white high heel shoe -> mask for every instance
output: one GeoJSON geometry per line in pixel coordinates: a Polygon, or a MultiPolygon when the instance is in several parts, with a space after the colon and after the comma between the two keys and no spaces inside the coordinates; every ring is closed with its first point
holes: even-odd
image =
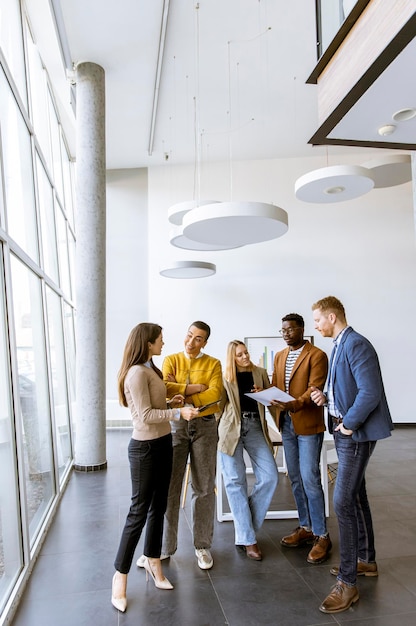
{"type": "MultiPolygon", "coordinates": [[[[114,607],[121,612],[125,612],[127,607],[127,602],[126,595],[117,597],[115,595],[116,577],[119,572],[116,572],[113,577],[112,586],[112,593],[111,602],[114,607]]],[[[124,588],[124,593],[125,595],[126,591],[124,588]]]]}
{"type": "Polygon", "coordinates": [[[161,581],[156,580],[155,575],[151,567],[150,562],[147,556],[144,562],[144,568],[146,571],[146,581],[148,581],[149,573],[152,578],[157,588],[166,590],[170,590],[174,588],[170,581],[166,577],[161,581]]]}

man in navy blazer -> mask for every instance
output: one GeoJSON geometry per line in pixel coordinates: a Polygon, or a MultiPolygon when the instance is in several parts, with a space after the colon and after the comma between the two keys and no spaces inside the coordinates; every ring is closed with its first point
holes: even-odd
{"type": "Polygon", "coordinates": [[[393,425],[385,394],[377,353],[371,343],[347,324],[344,306],[336,297],[329,296],[318,301],[312,306],[315,328],[325,337],[331,337],[335,344],[331,355],[326,392],[312,388],[311,399],[319,406],[328,405],[328,429],[333,433],[338,459],[338,469],[333,501],[339,527],[340,565],[331,569],[331,573],[337,576],[337,582],[319,608],[323,613],[336,613],[347,610],[359,597],[356,581],[357,575],[377,576],[378,572],[375,557],[374,536],[371,513],[366,491],[365,472],[368,462],[378,440],[390,436],[393,425]]]}

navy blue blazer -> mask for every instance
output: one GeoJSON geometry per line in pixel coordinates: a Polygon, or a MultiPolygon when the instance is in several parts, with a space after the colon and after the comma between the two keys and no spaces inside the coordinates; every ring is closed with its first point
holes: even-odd
{"type": "MultiPolygon", "coordinates": [[[[333,386],[335,403],[343,418],[344,427],[353,431],[352,437],[356,442],[374,441],[389,437],[394,427],[387,402],[377,353],[372,345],[365,337],[354,331],[352,327],[347,327],[342,337],[336,353],[333,386]]],[[[332,433],[332,422],[329,427],[332,433]]]]}

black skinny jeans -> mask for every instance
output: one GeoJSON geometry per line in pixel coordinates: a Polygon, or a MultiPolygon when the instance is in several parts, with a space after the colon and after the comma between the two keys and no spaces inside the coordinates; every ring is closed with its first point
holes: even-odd
{"type": "Polygon", "coordinates": [[[128,448],[132,487],[131,505],[122,534],[119,547],[114,565],[119,572],[127,574],[130,570],[135,550],[146,522],[144,554],[151,558],[159,558],[161,553],[164,514],[166,509],[172,466],[172,436],[169,434],[157,439],[142,441],[131,439],[128,448]]]}

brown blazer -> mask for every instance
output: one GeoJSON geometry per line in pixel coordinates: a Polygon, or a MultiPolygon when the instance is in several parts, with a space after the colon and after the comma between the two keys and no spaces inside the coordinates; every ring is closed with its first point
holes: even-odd
{"type": "MultiPolygon", "coordinates": [[[[296,434],[301,435],[307,435],[319,433],[325,431],[324,412],[323,407],[319,407],[310,399],[312,385],[322,390],[326,381],[328,370],[328,359],[326,353],[306,341],[304,348],[294,364],[289,383],[289,393],[296,399],[295,408],[290,413],[296,434]]],[[[276,354],[274,361],[274,368],[272,380],[272,384],[280,389],[285,390],[285,366],[289,347],[276,354]]],[[[277,417],[277,424],[280,430],[280,419],[282,412],[277,417]]]]}

